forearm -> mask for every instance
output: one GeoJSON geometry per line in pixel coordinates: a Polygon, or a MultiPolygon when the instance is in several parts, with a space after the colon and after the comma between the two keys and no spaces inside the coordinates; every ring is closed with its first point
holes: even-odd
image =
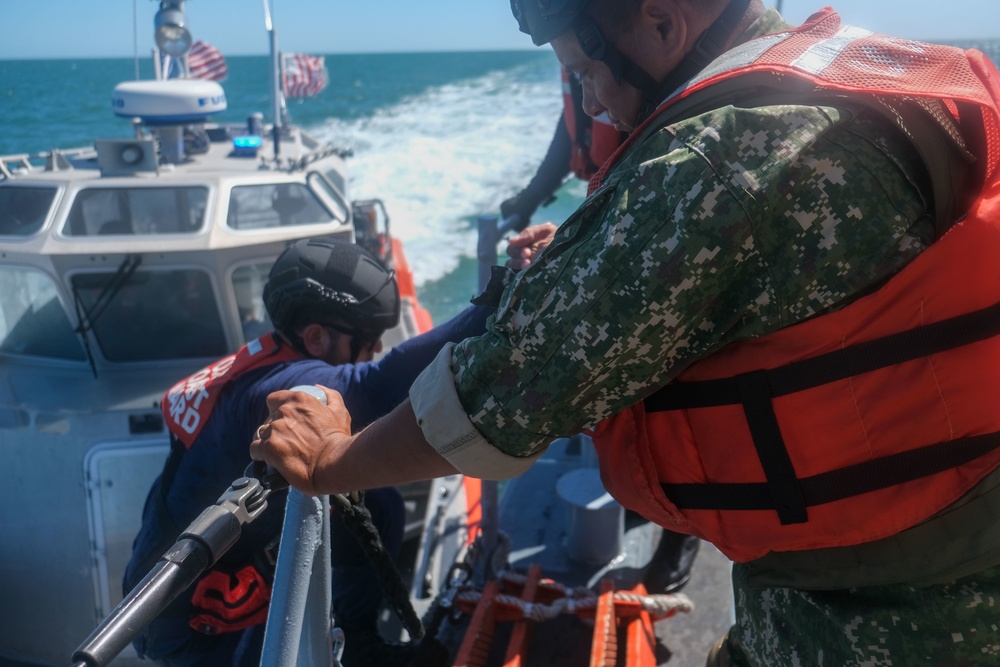
{"type": "Polygon", "coordinates": [[[318,495],[346,492],[393,485],[450,474],[456,470],[425,441],[409,402],[405,401],[389,414],[355,435],[351,436],[351,419],[338,392],[324,388],[326,405],[307,393],[285,390],[272,393],[268,398],[270,417],[250,446],[251,457],[272,467],[293,487],[304,493],[318,495]]]}
{"type": "Polygon", "coordinates": [[[429,445],[416,421],[410,401],[406,400],[389,414],[373,423],[354,436],[331,443],[331,464],[318,469],[315,478],[316,493],[339,493],[348,491],[398,485],[403,483],[433,478],[456,473],[455,468],[429,445]]]}

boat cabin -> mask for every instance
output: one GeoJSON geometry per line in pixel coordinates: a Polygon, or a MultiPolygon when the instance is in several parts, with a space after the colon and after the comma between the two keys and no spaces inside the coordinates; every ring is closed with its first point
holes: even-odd
{"type": "MultiPolygon", "coordinates": [[[[244,124],[210,124],[204,119],[184,118],[183,124],[158,124],[147,118],[135,121],[133,137],[99,140],[90,148],[0,157],[0,442],[5,464],[0,475],[0,528],[19,548],[0,550],[5,609],[0,615],[0,644],[9,655],[36,664],[64,664],[75,647],[121,599],[121,579],[139,524],[142,503],[168,452],[168,437],[158,405],[165,391],[177,381],[271,329],[260,295],[272,263],[288,244],[300,238],[331,235],[358,242],[394,263],[393,245],[387,238],[388,218],[380,201],[352,201],[347,193],[346,151],[324,145],[296,127],[265,127],[256,113],[244,124]],[[42,619],[60,619],[58,630],[42,619]]],[[[405,315],[400,326],[385,335],[386,348],[418,332],[415,318],[405,315]]],[[[404,313],[411,312],[416,299],[404,299],[404,313]]],[[[124,654],[115,664],[129,664],[134,658],[124,654]]]]}

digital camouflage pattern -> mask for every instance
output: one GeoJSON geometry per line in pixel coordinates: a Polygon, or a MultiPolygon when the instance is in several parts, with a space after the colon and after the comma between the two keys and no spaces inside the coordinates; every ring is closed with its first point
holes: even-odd
{"type": "Polygon", "coordinates": [[[959,667],[1000,664],[1000,568],[989,569],[947,585],[919,588],[903,585],[879,586],[837,591],[808,591],[786,588],[752,588],[747,585],[743,567],[738,564],[733,567],[738,622],[729,633],[729,657],[734,667],[911,667],[915,665],[959,667]]]}
{"type": "MultiPolygon", "coordinates": [[[[600,188],[560,227],[551,246],[509,285],[485,335],[456,345],[450,362],[458,396],[470,420],[489,443],[508,455],[523,456],[538,452],[554,437],[571,435],[644,399],[694,362],[733,341],[757,337],[836,308],[880,286],[933,242],[933,204],[921,194],[931,190],[913,147],[887,121],[846,108],[786,105],[751,108],[726,107],[659,129],[631,148],[600,188]]],[[[989,569],[949,585],[919,588],[901,584],[828,591],[748,587],[744,565],[733,567],[738,621],[730,636],[734,664],[743,667],[874,667],[922,665],[1000,665],[1000,568],[989,569]]],[[[771,32],[783,26],[770,10],[751,32],[771,32]]]]}
{"type": "Polygon", "coordinates": [[[726,107],[662,129],[637,146],[581,208],[561,226],[551,246],[507,288],[488,334],[456,346],[452,361],[458,394],[474,425],[490,443],[510,455],[524,456],[542,448],[554,437],[571,435],[641,400],[698,359],[735,340],[761,336],[840,305],[876,287],[911,260],[930,242],[929,204],[921,195],[922,173],[912,149],[886,121],[828,107],[772,106],[753,109],[726,107]]]}

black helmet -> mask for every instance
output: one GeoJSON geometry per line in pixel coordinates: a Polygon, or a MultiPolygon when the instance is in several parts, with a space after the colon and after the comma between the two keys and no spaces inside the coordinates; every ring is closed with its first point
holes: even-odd
{"type": "Polygon", "coordinates": [[[603,62],[609,67],[616,82],[624,80],[648,95],[650,102],[659,103],[663,98],[661,86],[644,71],[627,58],[607,39],[595,20],[587,12],[593,0],[511,0],[511,8],[522,32],[529,34],[537,47],[546,44],[562,33],[573,30],[584,54],[589,58],[603,62]]]}
{"type": "Polygon", "coordinates": [[[400,299],[393,271],[387,270],[377,258],[353,243],[331,238],[315,238],[296,241],[279,256],[273,265],[263,292],[263,301],[275,329],[294,341],[294,329],[309,323],[320,323],[346,334],[372,341],[377,340],[383,332],[399,323],[400,299]]]}
{"type": "Polygon", "coordinates": [[[511,0],[511,8],[522,32],[530,35],[535,45],[540,47],[559,35],[573,27],[577,20],[584,16],[591,0],[511,0]]]}

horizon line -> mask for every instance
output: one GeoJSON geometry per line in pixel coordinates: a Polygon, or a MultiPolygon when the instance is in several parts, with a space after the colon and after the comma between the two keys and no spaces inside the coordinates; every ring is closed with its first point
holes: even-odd
{"type": "MultiPolygon", "coordinates": [[[[529,46],[525,47],[495,48],[469,48],[414,50],[363,51],[347,52],[317,52],[304,49],[283,52],[287,53],[308,53],[309,55],[330,56],[381,55],[424,55],[462,53],[497,53],[546,51],[541,47],[529,46]]],[[[82,55],[78,56],[64,55],[17,57],[0,55],[0,61],[33,61],[56,60],[88,60],[135,59],[135,53],[125,55],[82,55]]],[[[225,58],[236,57],[269,57],[268,51],[259,53],[240,53],[224,54],[225,58]]],[[[152,53],[139,56],[139,60],[152,60],[152,53]]]]}

